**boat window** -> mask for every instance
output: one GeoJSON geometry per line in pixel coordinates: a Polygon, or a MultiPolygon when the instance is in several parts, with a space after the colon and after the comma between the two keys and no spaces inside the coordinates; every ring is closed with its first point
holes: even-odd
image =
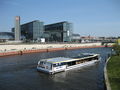
{"type": "Polygon", "coordinates": [[[53,67],[57,67],[57,64],[53,64],[53,67]]]}
{"type": "Polygon", "coordinates": [[[53,64],[53,67],[62,66],[62,63],[55,63],[57,64],[53,64]]]}
{"type": "Polygon", "coordinates": [[[60,64],[62,65],[66,65],[66,63],[64,62],[62,63],[60,64]]]}
{"type": "Polygon", "coordinates": [[[40,64],[42,65],[43,63],[41,60],[40,64]]]}
{"type": "Polygon", "coordinates": [[[98,59],[98,56],[96,56],[95,59],[98,59]]]}
{"type": "Polygon", "coordinates": [[[61,66],[61,63],[58,63],[58,66],[61,66]]]}
{"type": "Polygon", "coordinates": [[[68,67],[69,66],[76,65],[76,61],[71,61],[73,62],[67,62],[68,67]]]}

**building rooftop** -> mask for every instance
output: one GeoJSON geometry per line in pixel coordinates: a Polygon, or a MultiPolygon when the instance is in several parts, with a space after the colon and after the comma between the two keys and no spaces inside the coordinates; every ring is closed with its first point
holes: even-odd
{"type": "Polygon", "coordinates": [[[24,25],[29,24],[35,22],[42,22],[44,21],[34,20],[35,21],[31,21],[20,25],[24,25]]]}
{"type": "Polygon", "coordinates": [[[68,21],[61,21],[63,22],[59,22],[50,24],[44,25],[46,26],[53,25],[57,24],[68,23],[68,21]]]}

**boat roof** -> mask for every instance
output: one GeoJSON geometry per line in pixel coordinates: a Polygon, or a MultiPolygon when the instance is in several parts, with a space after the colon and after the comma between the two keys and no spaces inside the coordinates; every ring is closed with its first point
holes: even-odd
{"type": "Polygon", "coordinates": [[[93,57],[99,55],[97,54],[80,54],[77,56],[69,58],[65,57],[58,57],[46,59],[42,60],[43,61],[49,62],[50,63],[54,63],[52,64],[56,63],[67,62],[78,60],[81,60],[87,58],[93,57]]]}
{"type": "Polygon", "coordinates": [[[57,57],[55,58],[47,59],[47,62],[54,63],[58,63],[67,61],[73,59],[71,58],[61,57],[57,57]]]}

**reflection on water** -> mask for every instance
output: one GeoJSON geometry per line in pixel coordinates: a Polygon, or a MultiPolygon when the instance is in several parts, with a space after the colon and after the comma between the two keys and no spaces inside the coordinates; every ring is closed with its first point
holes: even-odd
{"type": "Polygon", "coordinates": [[[55,82],[65,82],[68,77],[72,78],[73,75],[74,77],[79,74],[82,73],[86,72],[87,69],[89,75],[89,71],[93,70],[90,68],[97,68],[98,67],[98,63],[100,62],[96,63],[95,63],[85,67],[78,68],[72,69],[68,71],[57,73],[58,74],[49,75],[49,78],[55,82]]]}
{"type": "Polygon", "coordinates": [[[111,53],[111,49],[109,48],[96,48],[92,49],[86,49],[72,50],[60,51],[56,52],[40,53],[28,54],[20,56],[1,57],[0,60],[0,90],[104,90],[104,86],[103,69],[106,57],[107,58],[109,53],[111,53]],[[58,73],[53,75],[49,75],[41,72],[38,72],[36,69],[37,63],[40,59],[47,58],[64,56],[66,57],[73,56],[80,53],[96,53],[100,54],[101,58],[101,60],[100,62],[86,67],[80,68],[75,69],[64,72],[58,73]]]}

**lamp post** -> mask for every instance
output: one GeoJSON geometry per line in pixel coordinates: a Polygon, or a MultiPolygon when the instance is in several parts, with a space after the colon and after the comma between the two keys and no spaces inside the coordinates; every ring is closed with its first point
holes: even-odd
{"type": "Polygon", "coordinates": [[[111,57],[114,51],[114,49],[111,49],[111,57]]]}

